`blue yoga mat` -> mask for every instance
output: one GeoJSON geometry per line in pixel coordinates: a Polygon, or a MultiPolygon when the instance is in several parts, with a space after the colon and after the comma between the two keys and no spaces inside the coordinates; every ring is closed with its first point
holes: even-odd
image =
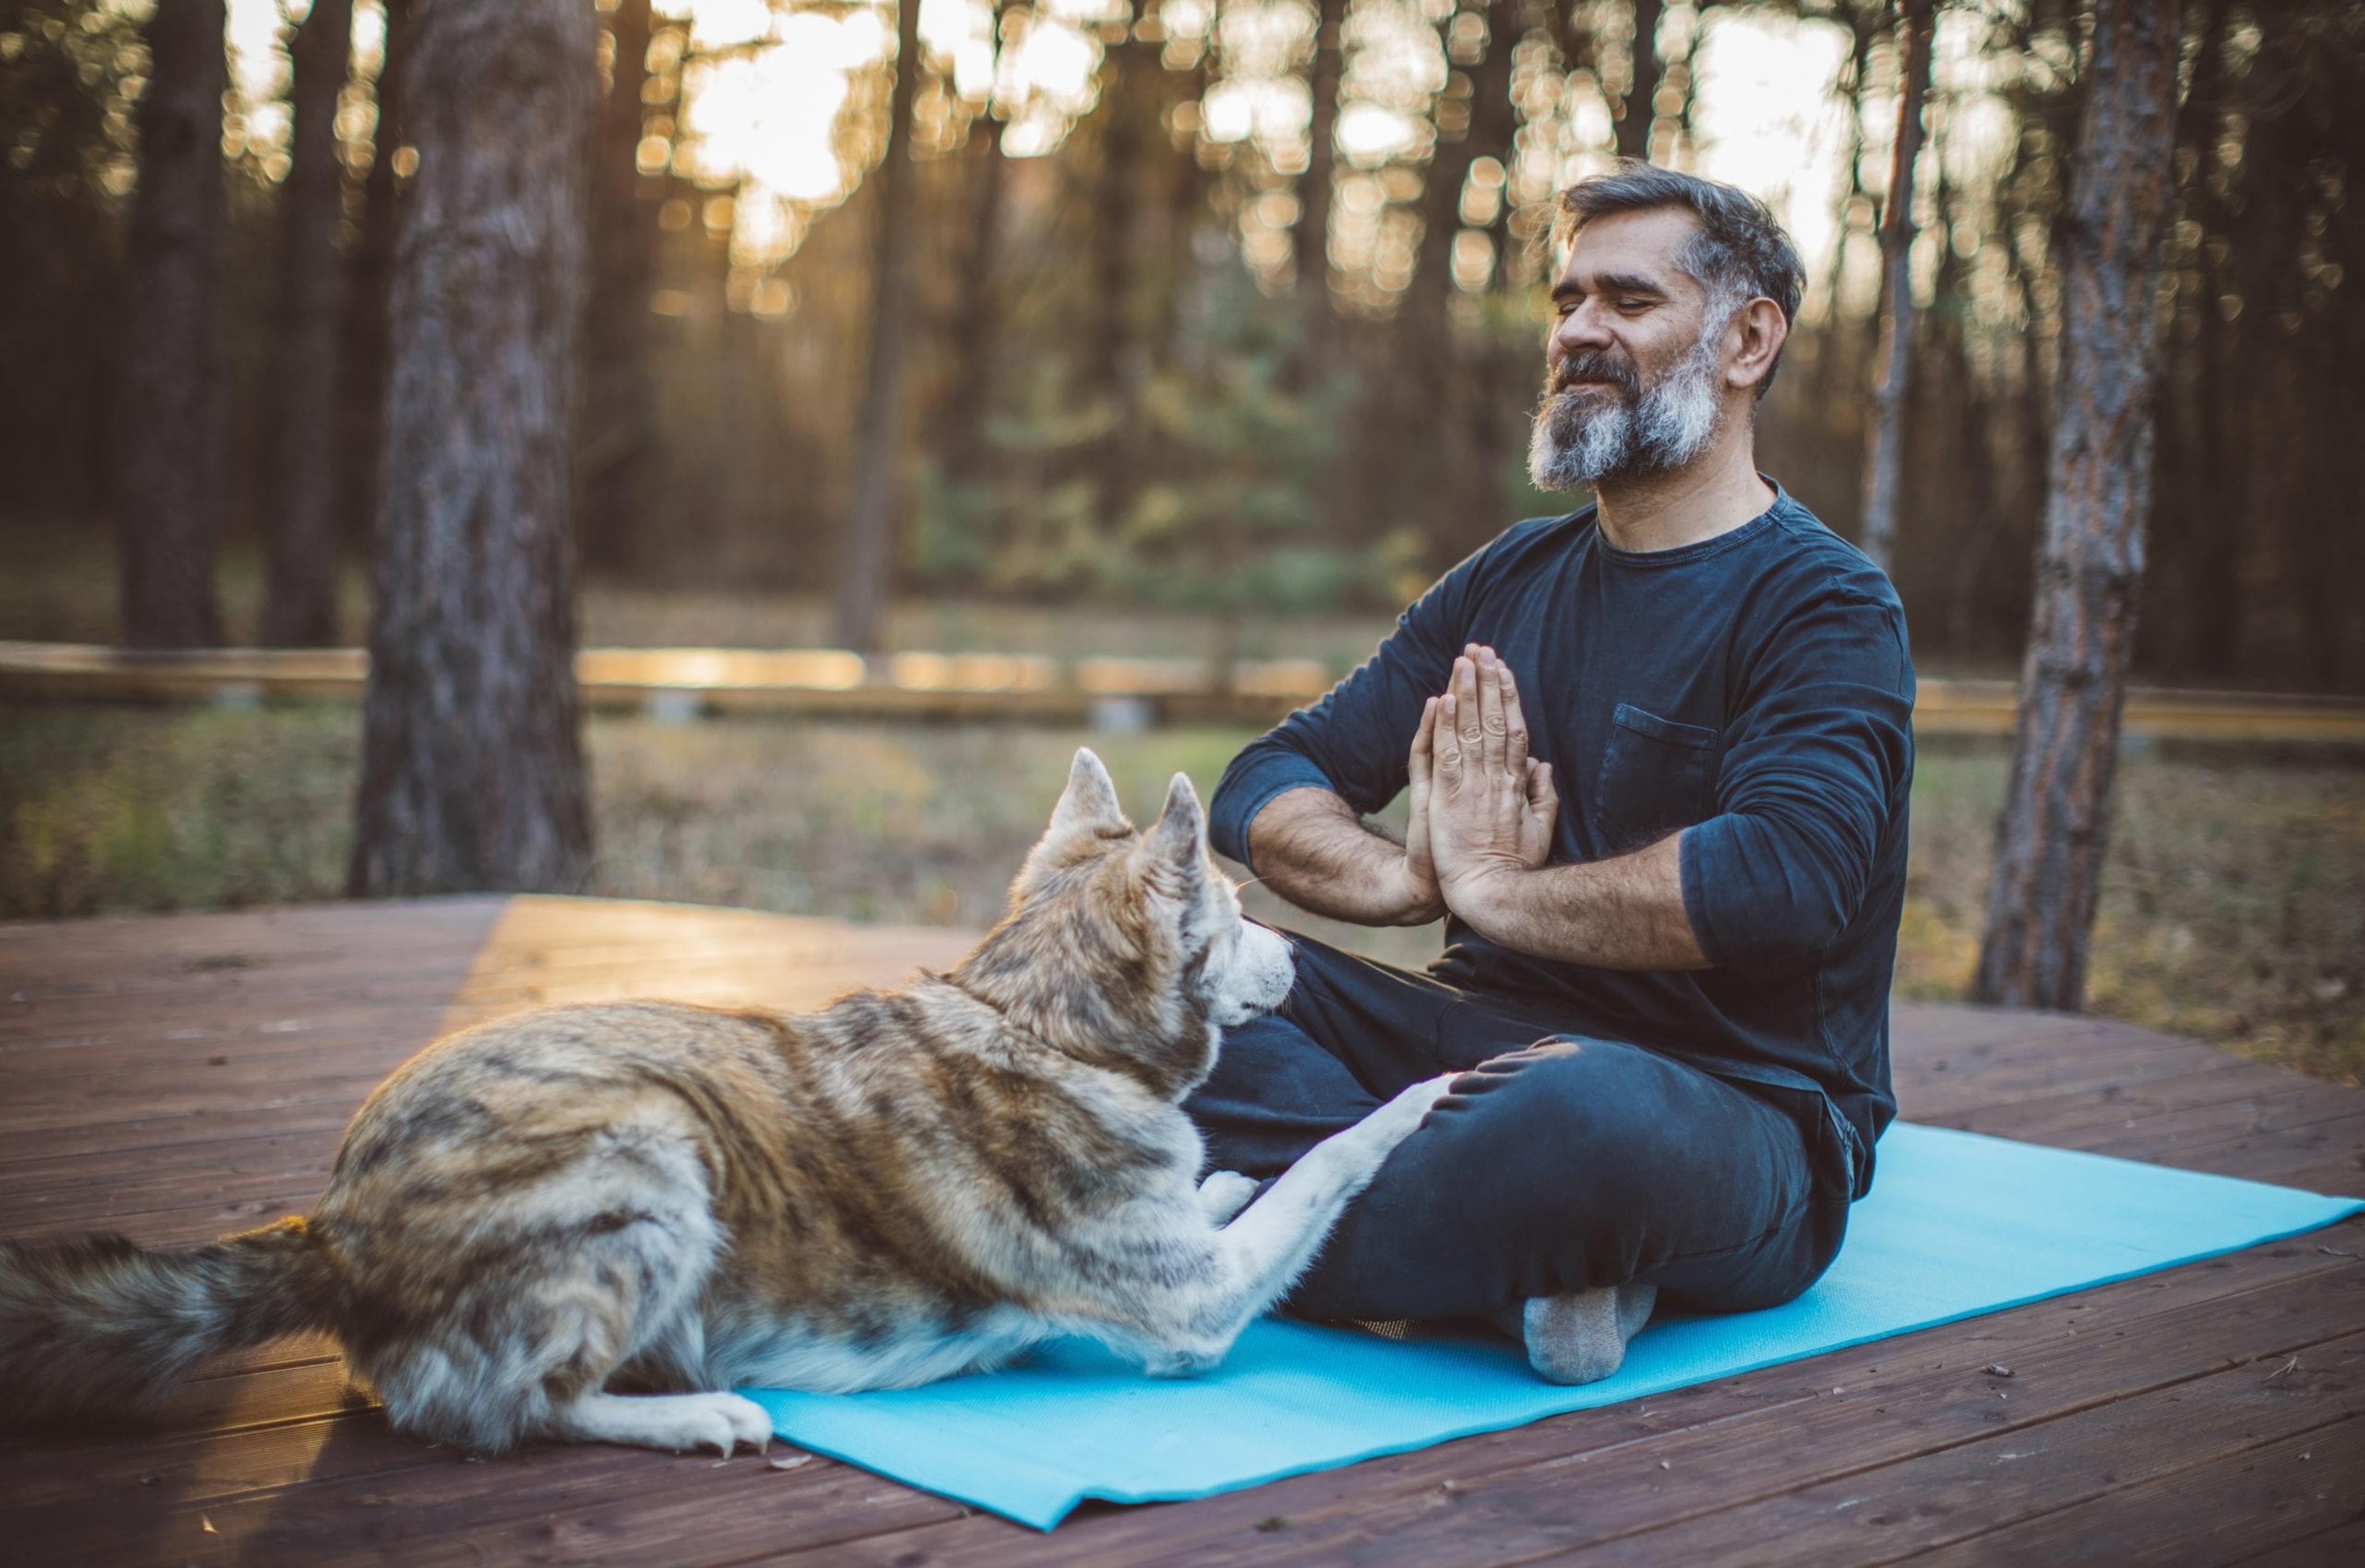
{"type": "Polygon", "coordinates": [[[778,1435],[796,1444],[1047,1530],[1086,1497],[1129,1503],[1193,1498],[1642,1396],[2020,1305],[2314,1229],[2365,1208],[2365,1202],[1901,1123],[1882,1139],[1875,1193],[1855,1206],[1844,1251],[1818,1285],[1785,1307],[1736,1316],[1657,1319],[1634,1340],[1620,1372],[1595,1385],[1567,1389],[1538,1381],[1508,1338],[1386,1338],[1270,1317],[1253,1326],[1217,1371],[1194,1380],[1151,1380],[1087,1341],[1059,1340],[1013,1368],[911,1390],[845,1395],[744,1389],[770,1411],[778,1435]]]}

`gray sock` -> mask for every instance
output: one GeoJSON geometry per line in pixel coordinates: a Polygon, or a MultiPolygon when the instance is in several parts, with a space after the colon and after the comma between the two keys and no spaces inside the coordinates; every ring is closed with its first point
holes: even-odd
{"type": "Polygon", "coordinates": [[[1564,1384],[1587,1384],[1609,1376],[1621,1365],[1627,1343],[1649,1319],[1655,1299],[1655,1285],[1630,1283],[1531,1298],[1497,1316],[1498,1325],[1523,1339],[1531,1368],[1544,1380],[1564,1384]]]}

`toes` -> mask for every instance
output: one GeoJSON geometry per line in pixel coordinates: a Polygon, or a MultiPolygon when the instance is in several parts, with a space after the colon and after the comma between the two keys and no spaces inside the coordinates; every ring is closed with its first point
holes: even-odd
{"type": "Polygon", "coordinates": [[[731,1394],[722,1396],[729,1401],[727,1412],[736,1440],[752,1448],[758,1453],[765,1452],[773,1435],[771,1418],[764,1407],[742,1396],[731,1394]]]}
{"type": "Polygon", "coordinates": [[[1213,1223],[1222,1225],[1234,1218],[1254,1195],[1258,1184],[1253,1179],[1239,1172],[1216,1171],[1208,1176],[1198,1190],[1203,1210],[1213,1223]]]}
{"type": "Polygon", "coordinates": [[[735,1450],[737,1435],[728,1416],[720,1411],[700,1412],[693,1419],[694,1440],[691,1446],[695,1451],[712,1450],[727,1459],[735,1450]]]}

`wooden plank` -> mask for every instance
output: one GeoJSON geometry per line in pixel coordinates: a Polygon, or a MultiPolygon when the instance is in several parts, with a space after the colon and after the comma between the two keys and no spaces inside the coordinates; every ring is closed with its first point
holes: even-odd
{"type": "MultiPolygon", "coordinates": [[[[1195,717],[1267,722],[1326,690],[1333,673],[1317,660],[1236,661],[1221,669],[1205,660],[1096,657],[1064,663],[1038,655],[909,651],[870,658],[838,649],[601,648],[578,651],[575,670],[584,701],[597,707],[642,707],[667,698],[660,711],[686,715],[707,710],[912,717],[1026,717],[1065,722],[1082,722],[1097,697],[1151,698],[1195,717]]],[[[367,676],[364,649],[220,649],[156,654],[97,645],[0,641],[0,695],[64,698],[85,701],[196,701],[273,698],[358,701],[367,676]]],[[[2365,704],[2334,696],[2135,688],[2127,692],[2122,726],[2128,736],[2270,743],[2365,744],[2365,704]]],[[[1929,678],[1919,683],[1915,711],[1916,731],[1932,734],[2010,735],[2017,715],[2012,682],[1929,678]]]]}
{"type": "Polygon", "coordinates": [[[2309,1540],[2357,1518],[2360,1484],[2365,1482],[2365,1423],[2352,1418],[2316,1432],[2297,1435],[2173,1474],[1911,1560],[1926,1568],[1968,1568],[1968,1564],[2098,1562],[2120,1568],[2239,1562],[2252,1553],[2309,1540]]]}
{"type": "MultiPolygon", "coordinates": [[[[2365,1390],[2351,1380],[2365,1367],[2365,1335],[2307,1348],[2289,1375],[2259,1361],[2116,1400],[2026,1428],[2018,1427],[1879,1468],[1791,1491],[1750,1506],[1705,1513],[1681,1524],[1535,1560],[1602,1565],[1664,1562],[1811,1567],[1833,1562],[1890,1562],[2083,1505],[2282,1439],[2305,1436],[2350,1420],[2365,1403],[2365,1390]]],[[[2089,1518],[2076,1535],[2089,1559],[2100,1555],[2089,1518]]],[[[1722,1490],[1722,1474],[1713,1468],[1700,1473],[1712,1489],[1722,1490]]],[[[1386,1561],[1413,1561],[1392,1551],[1386,1561]]]]}
{"type": "Polygon", "coordinates": [[[249,1443],[231,1464],[237,1473],[294,1475],[296,1483],[184,1501],[163,1484],[139,1488],[132,1530],[81,1505],[30,1510],[12,1521],[12,1562],[79,1565],[99,1559],[130,1540],[148,1548],[138,1555],[196,1563],[273,1561],[312,1565],[442,1558],[477,1561],[727,1562],[781,1546],[828,1547],[857,1535],[961,1516],[960,1506],[823,1459],[783,1472],[751,1455],[725,1462],[593,1446],[538,1449],[485,1461],[406,1443],[398,1468],[379,1462],[395,1453],[384,1430],[326,1421],[288,1438],[249,1443]],[[336,1477],[316,1484],[303,1479],[316,1473],[336,1477]]]}
{"type": "Polygon", "coordinates": [[[1908,1119],[1945,1125],[1989,1109],[2068,1094],[2099,1093],[2115,1085],[2120,1091],[2225,1065],[2224,1054],[2188,1041],[2169,1047],[2113,1029],[2099,1029],[2082,1039],[2043,1042],[2040,1047],[2009,1058],[1954,1063],[1952,1071],[1919,1079],[1900,1072],[1896,1087],[1900,1114],[1908,1119]]]}
{"type": "Polygon", "coordinates": [[[2292,1128],[2234,1135],[2220,1142],[2167,1152],[2159,1157],[2158,1163],[2258,1181],[2282,1182],[2292,1171],[2313,1169],[2365,1152],[2365,1116],[2353,1116],[2292,1128]]]}
{"type": "Polygon", "coordinates": [[[2343,1525],[2277,1546],[2258,1556],[2244,1556],[2235,1559],[2248,1568],[2320,1568],[2333,1564],[2349,1568],[2365,1560],[2365,1520],[2343,1525]]]}

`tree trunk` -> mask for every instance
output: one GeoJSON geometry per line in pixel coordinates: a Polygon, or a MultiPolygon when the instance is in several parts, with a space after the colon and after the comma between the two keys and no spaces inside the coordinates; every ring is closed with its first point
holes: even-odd
{"type": "Polygon", "coordinates": [[[1328,362],[1332,328],[1328,246],[1336,164],[1335,140],[1343,63],[1343,27],[1348,0],[1317,0],[1317,28],[1307,79],[1310,100],[1308,163],[1298,183],[1300,212],[1293,237],[1294,288],[1298,304],[1302,338],[1286,368],[1286,384],[1305,388],[1318,382],[1328,362]]]}
{"type": "Polygon", "coordinates": [[[917,26],[918,0],[899,0],[898,45],[887,147],[872,178],[880,182],[880,217],[874,254],[872,324],[848,551],[837,603],[837,640],[841,646],[869,655],[881,649],[896,553],[897,482],[902,434],[902,383],[910,324],[908,259],[913,214],[910,148],[912,111],[920,67],[917,26]]]}
{"type": "Polygon", "coordinates": [[[400,895],[469,889],[573,890],[589,871],[590,829],[573,668],[571,452],[587,243],[585,158],[597,92],[595,12],[578,0],[421,0],[413,10],[401,118],[420,160],[404,203],[393,286],[394,363],[377,539],[363,770],[349,886],[358,895],[400,895]]]}
{"type": "Polygon", "coordinates": [[[1633,0],[1633,34],[1631,81],[1615,129],[1615,149],[1619,157],[1647,161],[1650,155],[1650,138],[1655,116],[1655,98],[1661,74],[1655,39],[1662,10],[1661,0],[1633,0]]]}
{"type": "Polygon", "coordinates": [[[1086,322],[1082,387],[1105,426],[1086,454],[1088,469],[1096,484],[1098,515],[1110,527],[1121,527],[1139,491],[1138,412],[1149,355],[1141,317],[1144,194],[1156,189],[1154,155],[1164,151],[1162,71],[1160,42],[1133,36],[1109,44],[1104,58],[1091,240],[1093,297],[1086,322]]]}
{"type": "Polygon", "coordinates": [[[1905,0],[1896,33],[1901,79],[1900,108],[1879,239],[1883,261],[1884,311],[1880,379],[1875,394],[1875,413],[1866,453],[1862,543],[1866,554],[1885,572],[1890,569],[1898,522],[1911,365],[1914,305],[1910,255],[1916,231],[1912,215],[1914,167],[1922,143],[1922,109],[1930,75],[1933,0],[1905,0]]]}
{"type": "Polygon", "coordinates": [[[351,57],[352,0],[316,0],[292,40],[290,169],[280,196],[283,227],[273,395],[275,454],[268,540],[268,582],[263,642],[272,646],[324,646],[336,642],[339,542],[337,398],[344,260],[337,246],[343,184],[334,122],[351,57]]]}
{"type": "Polygon", "coordinates": [[[222,293],[226,196],[220,148],[222,99],[228,84],[224,0],[160,0],[147,28],[151,77],[139,108],[140,174],[128,235],[121,342],[124,354],[116,408],[115,504],[124,640],[132,648],[206,647],[219,641],[212,572],[224,501],[229,429],[222,293]]]}
{"type": "MultiPolygon", "coordinates": [[[[2178,510],[2192,521],[2184,553],[2187,602],[2181,662],[2221,679],[2235,673],[2240,632],[2240,521],[2247,498],[2238,467],[2226,462],[2228,402],[2246,396],[2227,372],[2226,329],[2217,301],[2230,287],[2225,265],[2204,243],[2193,262],[2199,274],[2198,297],[2193,303],[2197,342],[2186,383],[2187,460],[2192,493],[2178,510]]],[[[2230,215],[2222,210],[2216,188],[2225,173],[2225,84],[2230,6],[2226,0],[2213,0],[2203,23],[2179,140],[2195,152],[2186,213],[2211,232],[2223,232],[2230,215]]]]}
{"type": "Polygon", "coordinates": [[[359,239],[347,267],[337,415],[341,437],[339,491],[346,546],[374,555],[372,534],[380,490],[387,390],[390,371],[390,297],[395,241],[402,188],[394,171],[395,154],[403,142],[400,114],[403,66],[409,51],[414,0],[382,0],[385,31],[380,66],[375,87],[376,112],[372,164],[364,185],[359,239]]]}
{"type": "Polygon", "coordinates": [[[1299,184],[1301,213],[1293,239],[1296,289],[1318,306],[1327,298],[1328,224],[1335,170],[1335,140],[1342,68],[1342,36],[1347,0],[1318,0],[1317,31],[1308,77],[1310,109],[1308,163],[1299,184]]]}
{"type": "Polygon", "coordinates": [[[2182,0],[2098,0],[2073,186],[2061,226],[2062,356],[2033,622],[2023,668],[2014,752],[1999,829],[1988,919],[1972,999],[1993,1004],[2077,1010],[2082,1003],[2088,946],[2108,841],[2109,813],[2128,658],[2133,643],[2149,501],[2158,352],[2154,294],[2169,209],[2182,0]]]}
{"type": "Polygon", "coordinates": [[[653,417],[647,360],[649,298],[659,236],[651,205],[643,198],[637,155],[644,130],[644,93],[652,28],[651,0],[622,0],[606,22],[613,42],[612,73],[592,141],[590,300],[587,320],[585,417],[581,454],[582,555],[586,565],[611,568],[623,566],[633,525],[644,508],[644,484],[653,417]]]}
{"type": "MultiPolygon", "coordinates": [[[[1008,121],[992,114],[990,106],[970,126],[963,156],[969,221],[955,292],[956,307],[944,332],[954,371],[946,385],[936,423],[941,433],[940,457],[947,477],[958,481],[981,478],[987,468],[986,417],[997,383],[994,375],[1000,250],[1007,188],[1006,163],[1002,145],[1008,121]]],[[[998,24],[1002,7],[997,4],[993,13],[998,24]]]]}
{"type": "Polygon", "coordinates": [[[1828,308],[1824,330],[1815,337],[1815,401],[1830,406],[1853,398],[1853,382],[1859,370],[1851,315],[1844,309],[1846,280],[1859,201],[1868,197],[1862,169],[1865,146],[1865,107],[1863,96],[1877,26],[1853,7],[1840,7],[1833,17],[1850,29],[1850,68],[1837,84],[1847,116],[1846,190],[1839,201],[1828,273],[1828,308]]]}

